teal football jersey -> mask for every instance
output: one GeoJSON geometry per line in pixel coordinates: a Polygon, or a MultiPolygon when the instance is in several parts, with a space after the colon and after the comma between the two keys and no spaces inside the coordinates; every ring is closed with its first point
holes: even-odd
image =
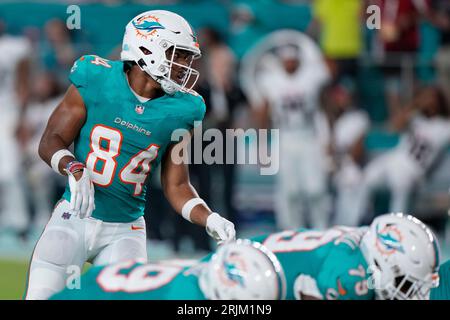
{"type": "MultiPolygon", "coordinates": [[[[203,98],[195,93],[178,92],[173,95],[166,95],[141,103],[130,89],[122,61],[110,61],[90,54],[77,60],[71,70],[70,80],[82,96],[87,112],[86,120],[78,136],[73,143],[76,159],[85,163],[91,174],[95,187],[95,208],[92,217],[108,222],[131,222],[143,215],[145,204],[146,183],[152,171],[160,162],[168,146],[172,143],[172,133],[178,129],[192,130],[196,122],[203,119],[206,109],[203,98]]],[[[63,198],[70,201],[70,191],[67,185],[63,198]]]]}
{"type": "MultiPolygon", "coordinates": [[[[298,288],[297,281],[300,275],[308,275],[316,281],[317,287],[324,299],[335,300],[370,300],[375,299],[373,290],[368,289],[368,281],[367,264],[359,248],[360,237],[365,228],[336,227],[325,231],[320,231],[301,229],[270,234],[251,238],[251,240],[262,243],[276,255],[282,266],[286,277],[287,285],[287,300],[295,299],[298,288]]],[[[162,270],[168,266],[163,264],[134,265],[130,262],[125,262],[118,265],[94,267],[81,277],[81,289],[75,290],[66,289],[52,298],[57,299],[191,299],[197,300],[205,299],[198,286],[198,267],[187,268],[171,267],[155,277],[158,273],[155,266],[159,266],[162,270]],[[150,286],[151,280],[146,287],[147,276],[154,280],[154,287],[150,286]]],[[[200,263],[209,262],[212,253],[200,260],[200,263]]]]}
{"type": "Polygon", "coordinates": [[[450,259],[443,264],[439,267],[439,286],[436,288],[431,289],[430,296],[430,300],[450,300],[450,259]]]}
{"type": "Polygon", "coordinates": [[[300,275],[307,275],[316,281],[317,287],[324,299],[335,300],[374,300],[374,292],[368,288],[368,281],[367,264],[359,248],[360,236],[365,229],[361,228],[336,227],[325,231],[318,231],[305,229],[291,230],[257,237],[250,239],[261,243],[274,253],[282,265],[287,280],[287,300],[295,299],[298,291],[298,280],[300,275]]]}
{"type": "Polygon", "coordinates": [[[80,279],[79,287],[67,288],[52,296],[50,300],[205,300],[205,297],[200,289],[198,282],[198,274],[202,265],[196,265],[192,267],[185,267],[174,264],[165,263],[145,264],[130,261],[120,263],[108,266],[98,266],[90,268],[80,279]]]}

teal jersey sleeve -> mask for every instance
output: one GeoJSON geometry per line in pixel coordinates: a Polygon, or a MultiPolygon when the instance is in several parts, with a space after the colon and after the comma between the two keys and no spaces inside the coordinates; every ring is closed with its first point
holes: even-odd
{"type": "Polygon", "coordinates": [[[439,269],[439,286],[436,288],[432,288],[430,294],[430,300],[450,300],[450,260],[448,260],[448,261],[441,265],[439,269]]]}
{"type": "Polygon", "coordinates": [[[70,81],[80,92],[86,90],[88,83],[87,77],[88,73],[88,61],[86,58],[90,57],[88,56],[83,56],[74,62],[74,63],[70,71],[69,79],[70,81]]]}
{"type": "Polygon", "coordinates": [[[340,243],[332,248],[324,261],[320,271],[317,276],[317,286],[324,299],[331,300],[372,300],[374,297],[373,291],[368,289],[368,282],[367,265],[359,248],[352,248],[344,243],[340,243]]]}
{"type": "Polygon", "coordinates": [[[86,108],[88,108],[98,102],[102,93],[102,87],[105,82],[104,80],[109,77],[112,70],[112,61],[100,57],[95,55],[85,55],[76,60],[71,69],[69,77],[70,82],[77,88],[84,101],[86,108]]]}
{"type": "Polygon", "coordinates": [[[206,111],[206,106],[203,97],[194,91],[192,91],[188,93],[182,93],[187,101],[187,104],[192,105],[193,110],[192,111],[192,112],[188,114],[188,116],[186,120],[187,121],[190,128],[194,128],[200,125],[204,118],[206,111]]]}
{"type": "Polygon", "coordinates": [[[51,300],[181,300],[204,300],[205,298],[198,285],[198,274],[195,267],[185,267],[176,265],[164,264],[149,264],[135,263],[130,261],[120,263],[108,266],[93,267],[84,275],[80,279],[79,286],[72,285],[72,288],[67,287],[59,293],[51,297],[51,300]]]}
{"type": "Polygon", "coordinates": [[[195,114],[194,121],[202,121],[204,118],[206,111],[206,107],[205,102],[202,96],[199,95],[197,99],[198,110],[195,114]]]}

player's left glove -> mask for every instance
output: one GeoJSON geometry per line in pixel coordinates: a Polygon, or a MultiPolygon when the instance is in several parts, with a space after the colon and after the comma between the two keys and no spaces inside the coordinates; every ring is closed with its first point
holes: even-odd
{"type": "Polygon", "coordinates": [[[222,217],[217,213],[213,213],[208,216],[206,223],[206,230],[209,235],[219,244],[220,244],[235,240],[236,233],[235,231],[234,224],[226,219],[222,217]]]}

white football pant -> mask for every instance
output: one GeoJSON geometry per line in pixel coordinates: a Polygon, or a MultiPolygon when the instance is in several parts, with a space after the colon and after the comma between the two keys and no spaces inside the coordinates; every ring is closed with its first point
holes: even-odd
{"type": "Polygon", "coordinates": [[[76,270],[81,271],[85,262],[90,262],[95,265],[103,265],[131,259],[140,259],[147,260],[145,222],[143,216],[130,223],[109,223],[91,217],[83,219],[78,218],[70,213],[68,201],[64,200],[57,204],[50,219],[34,249],[29,270],[25,300],[40,300],[47,299],[64,288],[69,277],[76,270]]]}
{"type": "Polygon", "coordinates": [[[341,225],[354,227],[359,225],[360,215],[363,210],[363,193],[361,186],[363,179],[363,173],[361,169],[350,157],[346,157],[342,162],[334,180],[336,190],[335,213],[334,221],[333,225],[341,225]]]}
{"type": "Polygon", "coordinates": [[[331,201],[327,186],[326,156],[322,146],[313,135],[305,134],[300,135],[296,134],[287,134],[281,131],[280,138],[279,159],[273,157],[279,161],[279,172],[277,176],[276,189],[276,220],[278,229],[292,229],[306,226],[306,215],[309,214],[309,220],[312,228],[323,229],[327,229],[329,222],[329,215],[331,207],[331,201]]]}
{"type": "Polygon", "coordinates": [[[378,188],[387,188],[390,192],[391,196],[389,208],[389,212],[405,212],[408,208],[411,193],[423,177],[424,171],[409,155],[398,150],[387,153],[371,161],[365,169],[363,179],[361,186],[360,200],[362,204],[360,207],[360,212],[357,216],[355,221],[361,222],[365,215],[369,213],[371,203],[373,194],[378,188]]]}
{"type": "MultiPolygon", "coordinates": [[[[26,200],[23,188],[23,183],[25,178],[21,168],[22,163],[21,152],[15,136],[15,131],[17,122],[13,112],[4,112],[0,118],[0,228],[11,228],[17,231],[21,231],[26,228],[29,220],[27,210],[26,200]]],[[[14,105],[10,103],[7,105],[13,107],[14,105]]]]}

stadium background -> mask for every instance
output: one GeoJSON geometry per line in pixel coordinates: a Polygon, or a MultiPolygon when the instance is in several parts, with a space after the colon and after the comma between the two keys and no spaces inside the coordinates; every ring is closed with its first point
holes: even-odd
{"type": "MultiPolygon", "coordinates": [[[[313,1],[250,0],[246,1],[171,1],[64,1],[0,2],[0,20],[4,25],[7,34],[27,38],[32,44],[30,85],[43,82],[55,90],[49,97],[38,97],[35,90],[30,97],[30,101],[56,98],[68,84],[67,76],[74,59],[84,54],[94,54],[108,58],[117,58],[125,24],[138,13],[153,9],[167,9],[183,15],[196,30],[208,28],[216,31],[234,54],[238,62],[249,49],[271,31],[287,28],[308,32],[314,18],[313,1]],[[78,4],[81,10],[81,30],[68,30],[64,25],[69,15],[66,10],[70,4],[78,4]],[[68,53],[62,60],[57,50],[58,43],[65,46],[68,53]]],[[[237,226],[239,236],[244,237],[274,230],[273,197],[274,177],[258,175],[256,166],[238,165],[235,169],[231,188],[224,182],[228,170],[218,166],[200,166],[193,168],[193,183],[202,186],[200,192],[218,212],[234,212],[233,220],[237,226]]],[[[40,161],[32,158],[23,160],[23,185],[26,191],[28,220],[19,228],[12,227],[3,221],[0,225],[0,299],[19,299],[24,289],[28,258],[48,216],[33,197],[28,180],[32,179],[31,164],[40,161]]],[[[371,122],[371,129],[364,142],[371,157],[386,152],[396,145],[400,136],[387,130],[388,108],[384,93],[383,76],[379,64],[368,56],[376,31],[367,29],[362,18],[361,24],[363,48],[358,57],[358,66],[356,78],[361,107],[368,112],[371,122]]],[[[205,253],[210,245],[195,237],[198,229],[192,229],[165,206],[157,181],[152,181],[150,208],[148,214],[149,256],[155,260],[177,257],[192,258],[205,253]]],[[[431,224],[438,234],[444,249],[443,256],[448,258],[450,239],[447,209],[449,205],[448,194],[450,183],[450,153],[447,148],[446,155],[419,190],[414,202],[414,214],[431,224]]],[[[403,79],[407,85],[421,83],[433,83],[436,79],[435,57],[440,47],[440,32],[424,14],[418,22],[420,29],[420,43],[415,60],[401,67],[407,76],[403,79]]],[[[229,121],[234,127],[248,127],[248,107],[244,98],[237,102],[238,108],[229,121]]],[[[379,192],[376,203],[376,212],[380,214],[387,211],[388,192],[379,192]]],[[[49,193],[52,200],[59,198],[64,181],[56,180],[49,193]]],[[[213,116],[205,120],[211,127],[215,124],[213,116]]],[[[49,179],[57,179],[50,170],[49,179]]],[[[362,11],[366,4],[361,1],[362,11]]],[[[37,139],[30,134],[29,140],[37,139]]],[[[36,114],[30,117],[40,117],[36,114]]]]}

